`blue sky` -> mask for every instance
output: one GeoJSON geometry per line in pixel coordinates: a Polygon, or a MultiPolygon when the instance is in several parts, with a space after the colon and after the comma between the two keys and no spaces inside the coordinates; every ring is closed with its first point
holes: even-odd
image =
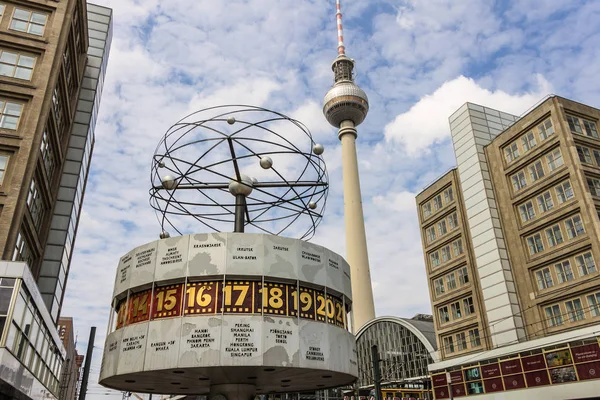
{"type": "MultiPolygon", "coordinates": [[[[150,162],[157,142],[171,124],[192,111],[209,106],[238,103],[262,106],[291,115],[307,125],[316,139],[324,144],[331,185],[326,216],[313,241],[345,254],[339,142],[334,128],[328,125],[321,113],[321,99],[333,82],[330,64],[336,55],[335,0],[194,0],[95,0],[114,9],[114,35],[97,130],[95,150],[62,314],[74,316],[82,352],[91,325],[98,326],[92,382],[97,380],[115,272],[119,257],[135,246],[157,239],[160,229],[148,204],[150,162]]],[[[346,0],[342,2],[347,54],[357,60],[357,83],[367,92],[372,107],[366,121],[359,128],[358,149],[364,206],[377,314],[409,317],[418,312],[430,313],[414,196],[455,163],[449,139],[448,116],[467,100],[520,115],[551,92],[596,107],[600,106],[600,27],[600,2],[580,0],[426,0],[346,0]]],[[[106,398],[107,391],[95,384],[90,387],[91,398],[106,398]]]]}

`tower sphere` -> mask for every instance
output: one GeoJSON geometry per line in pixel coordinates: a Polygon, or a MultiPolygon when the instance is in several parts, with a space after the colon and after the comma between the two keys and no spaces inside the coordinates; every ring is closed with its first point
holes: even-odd
{"type": "Polygon", "coordinates": [[[367,115],[369,109],[368,98],[365,92],[359,87],[351,81],[342,81],[336,83],[326,94],[324,100],[323,113],[330,124],[339,129],[342,122],[346,120],[351,120],[356,127],[363,122],[367,115]]]}
{"type": "Polygon", "coordinates": [[[241,175],[241,180],[239,181],[234,177],[230,182],[228,188],[231,194],[235,196],[239,195],[248,196],[252,193],[253,187],[253,182],[251,178],[246,175],[241,175]]]}

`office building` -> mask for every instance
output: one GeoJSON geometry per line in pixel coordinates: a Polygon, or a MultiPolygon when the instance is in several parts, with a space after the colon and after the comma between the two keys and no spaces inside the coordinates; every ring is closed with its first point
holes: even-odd
{"type": "Polygon", "coordinates": [[[111,9],[87,4],[81,0],[69,0],[57,2],[15,1],[0,1],[0,247],[2,254],[0,265],[0,391],[8,399],[50,399],[59,397],[61,375],[66,354],[56,328],[65,287],[94,138],[93,134],[111,38],[111,9]]]}
{"type": "Polygon", "coordinates": [[[600,330],[600,282],[595,260],[599,260],[600,158],[600,140],[597,126],[600,110],[552,95],[523,116],[518,117],[470,103],[464,105],[449,118],[457,166],[417,196],[423,243],[441,361],[430,365],[436,398],[456,397],[503,391],[506,399],[545,396],[549,398],[565,398],[575,393],[582,398],[596,393],[594,379],[600,363],[600,350],[597,337],[600,330]],[[452,252],[456,237],[462,238],[463,254],[452,252]],[[461,277],[469,275],[468,283],[461,277]],[[477,335],[470,334],[476,327],[477,335]]]}
{"type": "Polygon", "coordinates": [[[78,393],[80,386],[80,373],[83,360],[83,356],[78,355],[76,348],[76,340],[74,330],[73,319],[70,317],[60,317],[58,324],[58,333],[66,352],[59,384],[59,399],[63,400],[76,400],[78,397],[78,393]]]}

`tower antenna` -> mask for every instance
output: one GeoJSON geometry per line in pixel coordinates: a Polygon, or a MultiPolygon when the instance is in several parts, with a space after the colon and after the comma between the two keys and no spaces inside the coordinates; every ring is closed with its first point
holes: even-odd
{"type": "Polygon", "coordinates": [[[343,34],[342,16],[340,0],[336,0],[336,15],[338,35],[338,54],[341,55],[345,55],[345,48],[343,34]]]}

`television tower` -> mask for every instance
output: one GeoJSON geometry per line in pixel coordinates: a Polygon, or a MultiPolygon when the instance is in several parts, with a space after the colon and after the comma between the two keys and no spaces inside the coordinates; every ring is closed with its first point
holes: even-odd
{"type": "Polygon", "coordinates": [[[336,16],[338,32],[338,55],[331,65],[334,73],[334,86],[325,94],[323,110],[324,115],[330,124],[339,129],[338,134],[342,147],[342,162],[344,197],[344,209],[346,233],[346,244],[347,260],[351,269],[353,303],[352,326],[353,332],[357,332],[359,328],[369,321],[375,318],[375,313],[367,248],[359,178],[356,145],[357,131],[356,127],[362,123],[366,117],[369,109],[367,94],[353,82],[354,60],[346,56],[343,38],[342,17],[340,0],[336,0],[336,16]]]}

